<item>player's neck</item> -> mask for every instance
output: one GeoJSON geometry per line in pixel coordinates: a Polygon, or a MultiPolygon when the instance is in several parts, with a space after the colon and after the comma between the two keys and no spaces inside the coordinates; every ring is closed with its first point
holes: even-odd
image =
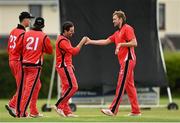
{"type": "Polygon", "coordinates": [[[62,33],[63,36],[67,38],[69,38],[69,37],[66,33],[62,33]]]}
{"type": "Polygon", "coordinates": [[[118,27],[119,27],[120,30],[122,27],[122,23],[120,23],[118,27]]]}
{"type": "Polygon", "coordinates": [[[19,24],[21,25],[25,28],[26,28],[25,24],[21,23],[19,24]]]}
{"type": "Polygon", "coordinates": [[[122,22],[124,23],[120,23],[118,27],[119,27],[119,31],[126,23],[122,22]]]}

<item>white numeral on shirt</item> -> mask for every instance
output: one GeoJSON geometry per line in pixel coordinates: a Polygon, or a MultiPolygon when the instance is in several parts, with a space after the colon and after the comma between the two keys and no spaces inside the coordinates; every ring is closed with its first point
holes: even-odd
{"type": "Polygon", "coordinates": [[[10,48],[14,49],[16,46],[16,41],[17,37],[12,35],[10,35],[10,44],[12,41],[13,44],[9,46],[10,48]]]}
{"type": "Polygon", "coordinates": [[[28,42],[26,46],[26,49],[29,50],[37,50],[38,42],[39,42],[39,38],[38,37],[34,39],[34,37],[29,37],[28,39],[27,37],[27,42],[28,42]],[[35,44],[34,42],[35,40],[35,44]]]}

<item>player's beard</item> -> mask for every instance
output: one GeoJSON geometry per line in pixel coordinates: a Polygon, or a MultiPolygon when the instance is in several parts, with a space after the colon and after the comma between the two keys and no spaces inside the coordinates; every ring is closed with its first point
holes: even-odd
{"type": "Polygon", "coordinates": [[[122,23],[118,23],[114,24],[114,26],[120,29],[122,27],[122,23]]]}
{"type": "Polygon", "coordinates": [[[114,27],[118,27],[119,29],[120,23],[116,22],[115,22],[114,23],[114,27]]]}
{"type": "Polygon", "coordinates": [[[69,33],[68,38],[70,38],[74,35],[72,34],[70,34],[69,33]]]}

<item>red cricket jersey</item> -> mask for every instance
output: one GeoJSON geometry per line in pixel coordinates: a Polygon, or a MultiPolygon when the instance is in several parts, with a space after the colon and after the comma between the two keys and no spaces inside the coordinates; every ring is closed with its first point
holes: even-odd
{"type": "Polygon", "coordinates": [[[22,59],[23,64],[31,64],[42,65],[43,63],[43,53],[51,54],[52,52],[52,46],[50,42],[50,38],[44,33],[40,30],[36,30],[34,29],[29,31],[24,34],[23,43],[23,61],[22,59]]]}
{"type": "Polygon", "coordinates": [[[20,41],[21,43],[20,37],[24,35],[25,31],[25,30],[24,26],[23,26],[19,24],[18,25],[16,28],[11,31],[8,41],[8,48],[9,60],[16,60],[14,61],[20,60],[20,55],[21,51],[16,49],[18,48],[16,47],[20,47],[18,46],[21,45],[20,41]]]}
{"type": "MultiPolygon", "coordinates": [[[[119,43],[124,43],[128,42],[133,39],[136,39],[136,37],[134,33],[134,29],[129,25],[128,24],[124,24],[121,29],[117,31],[112,35],[108,38],[117,45],[119,43]]],[[[119,51],[118,56],[119,63],[125,62],[126,60],[131,59],[136,61],[136,57],[134,49],[134,47],[120,47],[119,51]]]]}
{"type": "Polygon", "coordinates": [[[78,54],[80,50],[78,47],[73,48],[69,39],[62,35],[59,35],[57,40],[56,43],[56,66],[58,67],[69,66],[73,66],[72,63],[72,56],[78,54]]]}

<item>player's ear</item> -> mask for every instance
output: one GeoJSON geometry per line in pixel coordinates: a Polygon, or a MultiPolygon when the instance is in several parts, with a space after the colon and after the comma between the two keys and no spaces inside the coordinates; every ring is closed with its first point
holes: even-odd
{"type": "Polygon", "coordinates": [[[67,33],[69,31],[65,30],[64,29],[64,33],[67,33]]]}

